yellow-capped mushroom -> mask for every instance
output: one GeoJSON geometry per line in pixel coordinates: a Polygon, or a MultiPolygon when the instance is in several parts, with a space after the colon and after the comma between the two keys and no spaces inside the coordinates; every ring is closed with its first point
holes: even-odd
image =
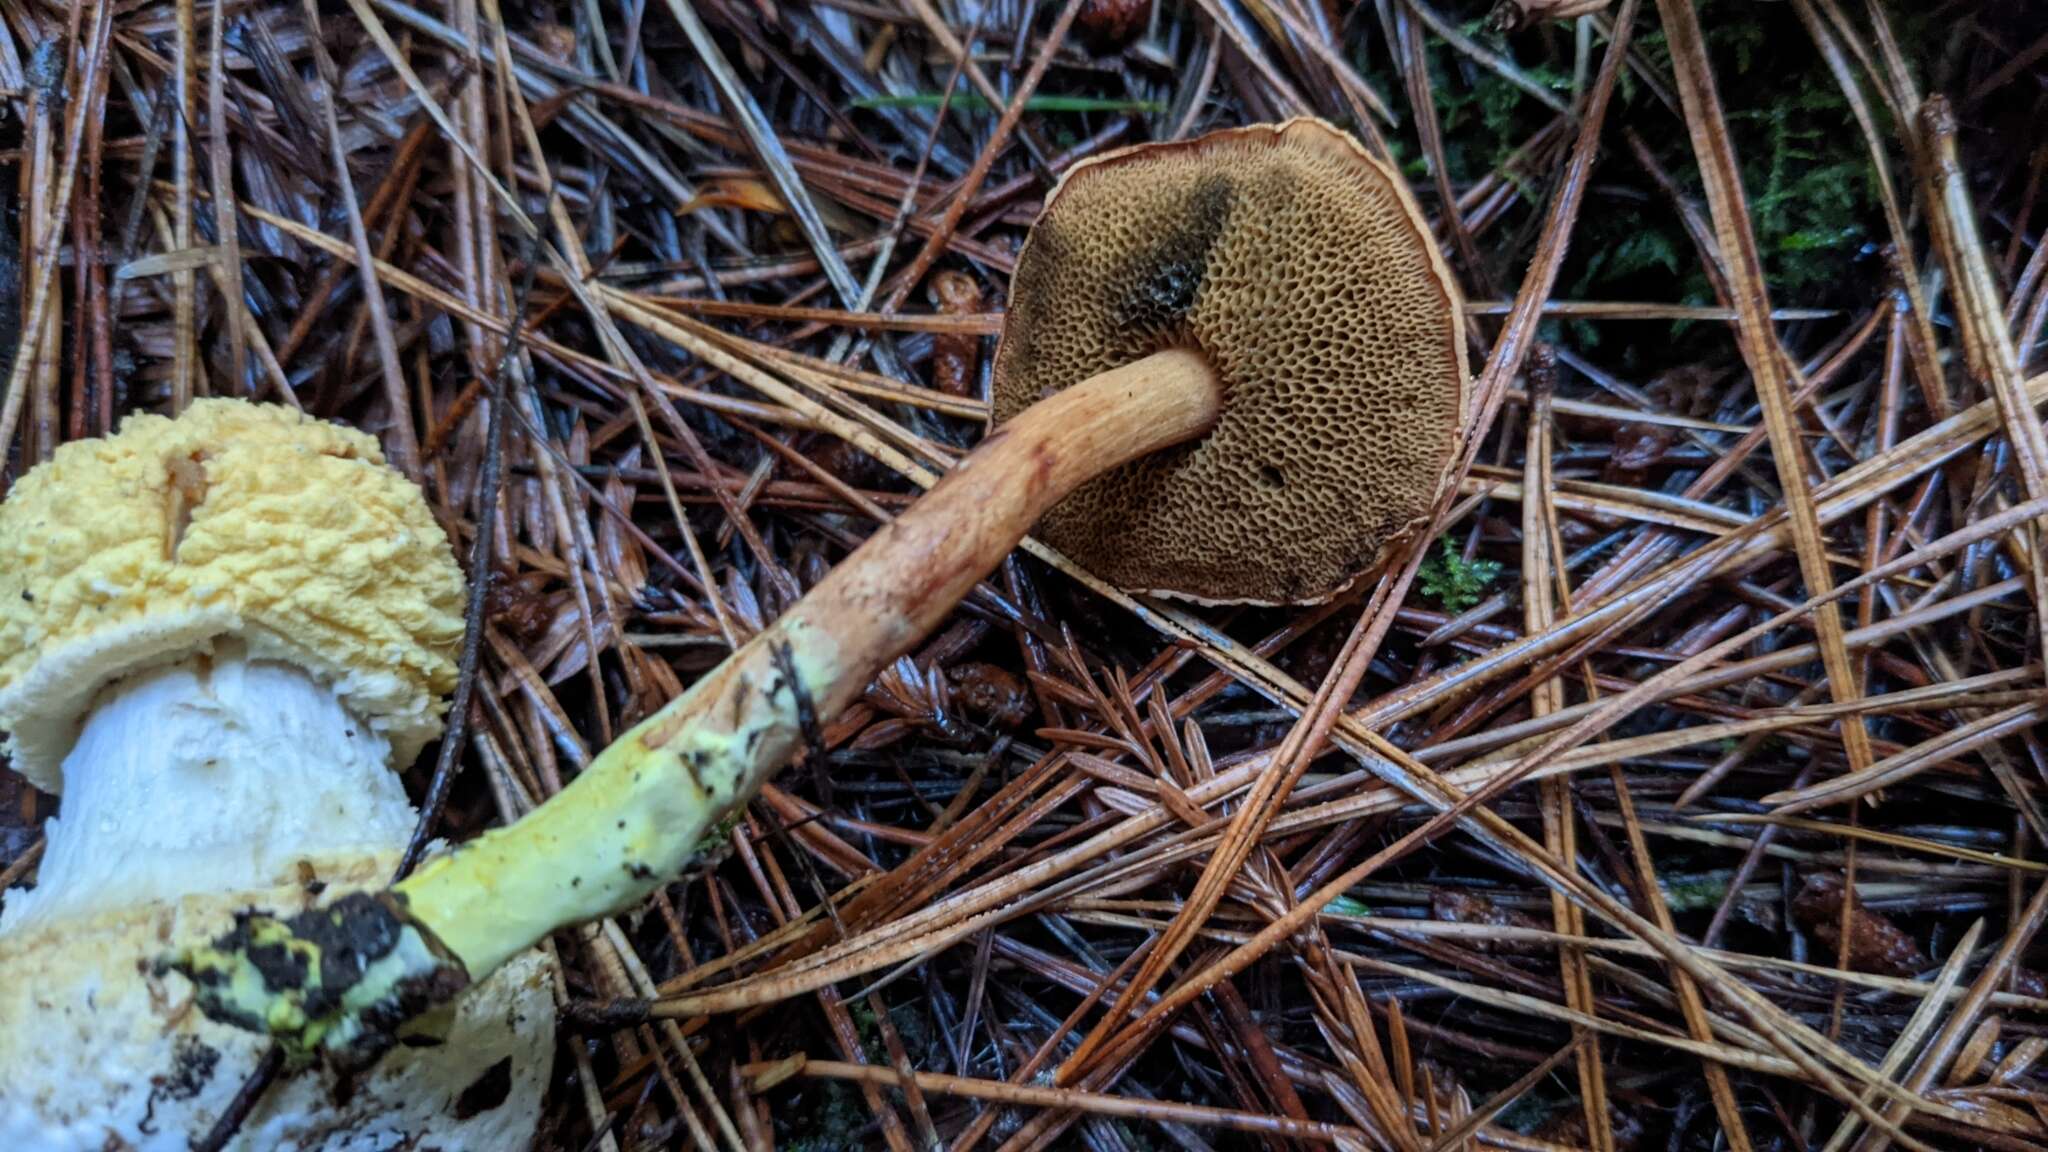
{"type": "MultiPolygon", "coordinates": [[[[386,883],[417,819],[391,764],[409,762],[438,731],[462,630],[463,576],[417,487],[389,468],[371,437],[285,409],[203,399],[176,419],[135,415],[111,438],[70,443],[20,481],[0,507],[0,716],[14,767],[62,798],[33,887],[7,893],[0,907],[0,1148],[15,1152],[182,1149],[208,1131],[261,1058],[268,1041],[193,1010],[193,985],[153,963],[167,940],[184,933],[227,933],[250,912],[283,916],[386,883]]],[[[553,1056],[552,968],[540,952],[523,952],[461,1004],[437,1046],[409,1048],[350,1084],[328,1071],[291,1078],[264,1099],[234,1147],[251,1149],[524,1148],[532,1138],[553,1056]]]]}

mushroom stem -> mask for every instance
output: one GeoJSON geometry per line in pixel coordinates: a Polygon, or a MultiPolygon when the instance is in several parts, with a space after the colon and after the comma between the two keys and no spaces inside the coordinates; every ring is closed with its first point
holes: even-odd
{"type": "Polygon", "coordinates": [[[445,989],[463,974],[473,982],[557,929],[629,908],[681,873],[708,830],[800,751],[806,736],[849,704],[882,668],[928,633],[1021,539],[1045,510],[1079,485],[1122,463],[1205,434],[1221,414],[1223,391],[1207,360],[1195,352],[1174,348],[1094,377],[1042,400],[996,430],[909,510],[876,533],[782,616],[673,702],[615,740],[562,792],[511,826],[489,832],[399,882],[382,906],[407,920],[405,938],[380,957],[363,956],[359,975],[348,988],[277,988],[272,981],[245,978],[250,940],[274,945],[301,926],[281,921],[185,953],[178,964],[199,982],[201,1006],[219,1019],[263,1020],[290,1045],[373,1045],[366,1022],[416,1013],[423,984],[445,989]],[[340,1003],[339,1011],[301,1009],[340,1003]]]}
{"type": "Polygon", "coordinates": [[[883,527],[782,616],[684,694],[614,742],[559,796],[510,827],[492,831],[398,885],[414,919],[432,931],[475,978],[556,929],[632,906],[680,873],[712,824],[752,797],[763,782],[801,750],[805,726],[826,723],[857,697],[880,670],[924,636],[1021,540],[1045,509],[1081,483],[1123,462],[1202,435],[1220,414],[1221,392],[1201,355],[1176,349],[1154,355],[1048,398],[994,433],[903,515],[883,527]]]}
{"type": "Polygon", "coordinates": [[[8,893],[0,915],[0,935],[119,908],[174,901],[186,895],[254,890],[295,883],[298,871],[392,850],[408,833],[414,815],[398,777],[388,769],[389,744],[324,685],[293,665],[249,658],[241,643],[223,638],[212,652],[126,678],[103,688],[64,764],[64,808],[46,827],[48,846],[35,888],[8,893]]]}

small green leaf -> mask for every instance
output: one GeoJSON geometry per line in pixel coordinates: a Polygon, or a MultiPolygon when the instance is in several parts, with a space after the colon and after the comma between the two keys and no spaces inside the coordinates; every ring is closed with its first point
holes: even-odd
{"type": "Polygon", "coordinates": [[[1355,917],[1368,917],[1372,915],[1371,907],[1354,898],[1340,895],[1334,899],[1326,906],[1329,913],[1340,916],[1355,917]]]}
{"type": "Polygon", "coordinates": [[[1465,560],[1447,538],[1440,540],[1440,550],[1426,558],[1419,572],[1422,591],[1449,613],[1458,614],[1479,603],[1501,572],[1501,563],[1481,558],[1465,560]]]}
{"type": "Polygon", "coordinates": [[[1779,252],[1827,251],[1855,241],[1861,234],[1860,228],[1850,227],[1838,229],[1807,228],[1786,233],[1778,238],[1776,247],[1779,252]]]}

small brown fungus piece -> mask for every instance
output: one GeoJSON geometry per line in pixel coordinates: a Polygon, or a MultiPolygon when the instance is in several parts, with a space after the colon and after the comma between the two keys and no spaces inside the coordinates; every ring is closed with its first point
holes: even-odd
{"type": "Polygon", "coordinates": [[[528,572],[515,575],[502,574],[487,588],[485,609],[488,620],[518,644],[531,644],[545,634],[552,622],[553,608],[546,591],[547,577],[542,573],[528,572]]]}
{"type": "Polygon", "coordinates": [[[1019,727],[1029,716],[1034,705],[1029,689],[1014,675],[998,666],[981,662],[968,662],[955,666],[949,673],[954,697],[972,714],[985,722],[1007,729],[1019,727]]]}
{"type": "MultiPolygon", "coordinates": [[[[932,383],[936,389],[949,395],[965,397],[973,394],[979,355],[980,336],[951,331],[935,335],[932,345],[932,383]]],[[[951,270],[941,270],[933,274],[929,284],[929,293],[938,312],[948,316],[967,315],[980,312],[984,306],[980,287],[969,274],[951,270]]]]}
{"type": "Polygon", "coordinates": [[[1816,873],[1808,875],[1792,904],[1793,917],[1822,944],[1830,958],[1841,949],[1843,938],[1843,904],[1849,902],[1847,963],[1852,970],[1902,977],[1912,977],[1929,968],[1931,962],[1916,941],[1887,916],[1867,908],[1855,893],[1848,890],[1840,874],[1816,873]]]}
{"type": "Polygon", "coordinates": [[[994,369],[994,416],[1004,422],[1047,395],[1170,347],[1197,350],[1219,376],[1224,396],[1222,415],[1207,436],[1127,463],[1083,485],[1043,517],[1038,535],[1115,585],[1207,602],[1301,603],[1326,599],[1369,570],[1431,513],[1457,443],[1465,405],[1467,366],[1457,290],[1416,204],[1399,175],[1320,120],[1218,132],[1194,141],[1129,148],[1077,166],[1058,184],[1018,260],[1008,319],[994,369]]]}
{"type": "Polygon", "coordinates": [[[1076,19],[1076,27],[1082,38],[1095,53],[1105,54],[1119,50],[1133,39],[1144,27],[1150,6],[1145,0],[1084,0],[1076,19]]]}

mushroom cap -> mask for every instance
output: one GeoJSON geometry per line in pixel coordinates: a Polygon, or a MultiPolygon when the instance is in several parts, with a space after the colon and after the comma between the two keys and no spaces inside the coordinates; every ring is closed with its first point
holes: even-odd
{"type": "MultiPolygon", "coordinates": [[[[135,905],[0,936],[0,1146],[12,1152],[97,1152],[111,1148],[156,1152],[185,1149],[211,1128],[264,1054],[267,1037],[214,1021],[192,1006],[192,986],[179,974],[157,972],[151,963],[171,938],[207,938],[231,927],[236,912],[253,905],[277,912],[296,912],[327,898],[295,885],[249,892],[193,895],[161,903],[135,905]]],[[[399,1047],[351,1083],[322,1067],[279,1078],[229,1147],[237,1152],[363,1152],[403,1148],[519,1152],[533,1143],[554,1058],[553,960],[538,950],[524,953],[458,998],[441,1044],[399,1047]]],[[[334,892],[378,888],[391,875],[395,852],[306,867],[334,892]]]]}
{"type": "Polygon", "coordinates": [[[442,701],[456,679],[455,653],[463,631],[464,578],[418,487],[388,466],[371,436],[280,407],[216,398],[196,401],[176,418],[131,415],[113,437],[67,443],[18,482],[0,508],[0,717],[14,768],[44,790],[62,790],[61,764],[98,689],[117,678],[203,650],[218,636],[240,636],[253,657],[302,665],[391,742],[395,758],[408,763],[441,730],[442,701]]]}
{"type": "Polygon", "coordinates": [[[1040,538],[1117,585],[1205,602],[1302,603],[1328,599],[1378,564],[1395,544],[1427,520],[1446,480],[1463,421],[1468,372],[1458,291],[1415,201],[1399,174],[1327,123],[1300,119],[1215,133],[1196,140],[1131,147],[1076,165],[1059,182],[1017,259],[1008,314],[994,368],[993,416],[1004,421],[1050,393],[1175,345],[1203,351],[1223,384],[1224,412],[1209,436],[1129,463],[1084,485],[1051,510],[1037,528],[1040,538]]]}

